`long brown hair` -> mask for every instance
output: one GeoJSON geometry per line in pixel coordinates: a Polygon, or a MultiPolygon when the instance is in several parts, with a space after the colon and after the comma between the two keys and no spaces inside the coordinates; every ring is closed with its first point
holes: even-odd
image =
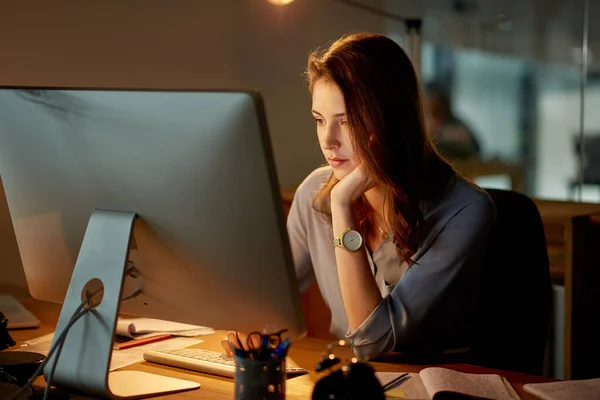
{"type": "MultiPolygon", "coordinates": [[[[411,62],[403,50],[393,40],[378,34],[357,33],[344,36],[327,47],[313,52],[309,55],[307,73],[310,94],[317,80],[324,79],[336,85],[344,97],[348,125],[354,151],[366,170],[384,190],[385,197],[383,214],[387,228],[391,233],[399,255],[411,265],[410,257],[415,254],[419,246],[418,228],[422,223],[423,217],[421,206],[423,202],[437,195],[454,172],[451,166],[440,156],[426,131],[420,84],[411,62]]],[[[332,189],[338,181],[333,175],[313,199],[313,207],[327,215],[331,215],[329,198],[332,189]]],[[[358,213],[362,234],[367,235],[373,227],[372,211],[364,197],[358,203],[358,213]]]]}

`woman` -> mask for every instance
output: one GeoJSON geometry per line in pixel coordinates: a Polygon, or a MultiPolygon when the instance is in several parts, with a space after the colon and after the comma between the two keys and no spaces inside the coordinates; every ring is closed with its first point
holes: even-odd
{"type": "MultiPolygon", "coordinates": [[[[471,339],[469,335],[474,317],[477,292],[477,277],[482,265],[486,233],[495,219],[495,206],[486,192],[456,175],[452,168],[440,157],[426,132],[418,80],[410,60],[397,44],[384,36],[372,34],[352,34],[339,39],[326,49],[312,53],[309,57],[307,73],[319,143],[328,165],[312,172],[297,189],[288,218],[288,229],[297,275],[303,291],[315,280],[332,314],[330,330],[333,334],[350,342],[357,356],[372,360],[393,351],[417,354],[432,354],[467,351],[471,339]]],[[[223,344],[227,352],[238,341],[231,331],[223,344]]]]}

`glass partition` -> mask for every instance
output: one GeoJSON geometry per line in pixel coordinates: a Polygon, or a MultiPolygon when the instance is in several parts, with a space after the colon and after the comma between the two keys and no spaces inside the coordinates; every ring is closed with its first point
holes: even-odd
{"type": "MultiPolygon", "coordinates": [[[[600,103],[600,76],[594,69],[593,51],[596,42],[594,30],[600,40],[600,28],[590,26],[590,36],[584,20],[586,1],[555,0],[548,2],[464,2],[465,8],[423,7],[419,10],[393,9],[391,1],[388,5],[400,16],[402,12],[419,11],[423,16],[420,73],[426,95],[432,131],[440,148],[459,170],[485,187],[511,188],[537,198],[594,202],[600,202],[600,113],[593,112],[600,103]],[[584,131],[586,140],[580,140],[584,131]]],[[[393,21],[387,29],[401,45],[405,36],[402,24],[393,21]]]]}

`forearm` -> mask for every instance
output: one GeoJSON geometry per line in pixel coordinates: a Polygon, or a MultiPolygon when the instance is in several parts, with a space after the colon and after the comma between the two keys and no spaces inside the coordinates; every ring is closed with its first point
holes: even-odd
{"type": "MultiPolygon", "coordinates": [[[[339,282],[344,306],[348,320],[350,330],[354,331],[369,316],[379,303],[382,297],[371,270],[366,253],[364,249],[354,252],[349,251],[340,247],[336,247],[335,252],[339,282]]],[[[336,237],[348,228],[358,229],[358,222],[356,214],[351,206],[332,202],[332,214],[333,232],[336,237]]]]}

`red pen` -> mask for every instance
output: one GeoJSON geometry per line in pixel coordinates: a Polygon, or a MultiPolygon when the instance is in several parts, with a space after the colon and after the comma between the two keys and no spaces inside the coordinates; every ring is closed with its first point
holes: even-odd
{"type": "Polygon", "coordinates": [[[173,336],[170,334],[160,335],[146,338],[138,339],[134,339],[126,342],[120,343],[116,343],[112,346],[114,350],[122,350],[151,343],[152,343],[168,339],[173,336]]]}

